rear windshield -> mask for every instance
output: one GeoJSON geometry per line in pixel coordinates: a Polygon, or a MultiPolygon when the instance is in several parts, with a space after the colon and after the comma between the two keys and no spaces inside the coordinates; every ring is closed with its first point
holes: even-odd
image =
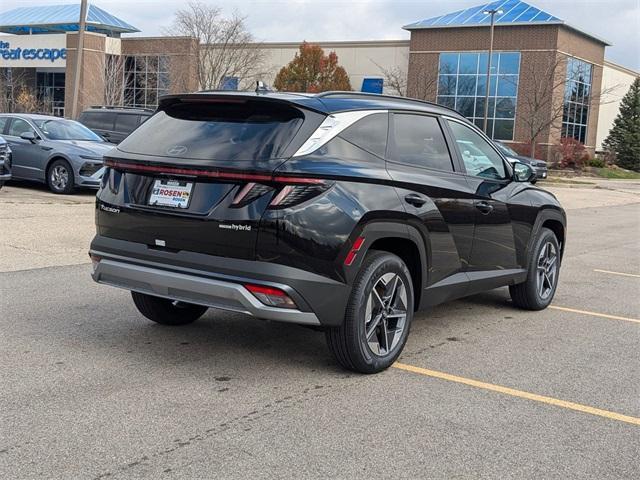
{"type": "Polygon", "coordinates": [[[119,149],[125,152],[179,158],[205,160],[265,160],[281,157],[284,150],[293,138],[303,121],[303,113],[287,105],[270,102],[245,100],[233,101],[225,100],[220,102],[180,103],[169,106],[153,115],[119,145],[119,149]]]}

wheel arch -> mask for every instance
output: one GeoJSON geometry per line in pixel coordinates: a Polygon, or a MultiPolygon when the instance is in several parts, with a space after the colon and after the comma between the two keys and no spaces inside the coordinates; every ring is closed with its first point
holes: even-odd
{"type": "Polygon", "coordinates": [[[547,228],[554,232],[560,246],[560,258],[562,259],[565,250],[566,242],[566,217],[563,211],[549,208],[547,208],[540,211],[536,219],[527,248],[527,259],[530,256],[536,239],[542,228],[547,228]]]}
{"type": "MultiPolygon", "coordinates": [[[[375,222],[365,226],[359,235],[365,238],[365,248],[362,254],[372,250],[383,251],[394,254],[401,258],[406,265],[411,275],[414,293],[414,310],[418,309],[421,302],[422,293],[426,284],[427,260],[427,247],[419,232],[413,227],[409,225],[391,222],[375,222]]],[[[365,255],[358,255],[361,262],[365,255]]]]}

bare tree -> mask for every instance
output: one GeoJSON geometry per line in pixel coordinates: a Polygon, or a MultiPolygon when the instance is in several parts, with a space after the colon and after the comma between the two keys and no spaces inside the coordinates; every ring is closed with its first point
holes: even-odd
{"type": "MultiPolygon", "coordinates": [[[[437,81],[437,77],[427,72],[427,66],[421,63],[414,66],[413,72],[416,72],[417,79],[410,88],[407,70],[397,65],[389,68],[384,67],[373,60],[372,61],[380,70],[384,79],[384,86],[393,94],[405,97],[409,96],[420,99],[427,99],[435,96],[437,81]]],[[[408,57],[406,62],[408,65],[408,57]]]]}
{"type": "Polygon", "coordinates": [[[124,70],[125,56],[121,55],[108,55],[105,57],[104,72],[104,105],[119,106],[123,105],[124,95],[124,70]]]}
{"type": "MultiPolygon", "coordinates": [[[[0,111],[9,113],[18,111],[20,107],[17,101],[20,94],[23,90],[28,88],[25,72],[23,69],[10,68],[0,68],[0,111]]],[[[35,95],[33,91],[29,93],[35,95]]]]}
{"type": "Polygon", "coordinates": [[[235,13],[229,17],[224,16],[219,8],[208,5],[199,0],[193,0],[188,3],[186,8],[178,10],[175,15],[173,25],[164,31],[170,35],[177,35],[197,38],[201,41],[198,65],[198,78],[201,89],[220,89],[227,78],[236,78],[241,87],[246,86],[266,74],[265,65],[265,54],[261,44],[255,42],[253,36],[247,29],[245,23],[245,18],[235,13]]]}
{"type": "MultiPolygon", "coordinates": [[[[525,81],[529,84],[528,88],[519,89],[518,116],[525,126],[527,142],[530,147],[530,154],[534,157],[539,136],[550,129],[560,129],[565,111],[568,106],[565,96],[567,83],[566,66],[566,57],[561,55],[547,56],[545,60],[538,62],[523,62],[519,76],[521,81],[525,81]]],[[[586,92],[574,91],[568,92],[570,97],[579,97],[586,94],[588,98],[587,102],[590,106],[608,103],[606,99],[617,86],[603,88],[600,92],[586,92]]]]}

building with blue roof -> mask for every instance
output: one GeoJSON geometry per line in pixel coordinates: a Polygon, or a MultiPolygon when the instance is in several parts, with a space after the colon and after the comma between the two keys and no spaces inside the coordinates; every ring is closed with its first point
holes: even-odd
{"type": "Polygon", "coordinates": [[[408,80],[411,92],[424,98],[454,108],[483,128],[484,119],[491,17],[487,12],[495,10],[495,32],[489,82],[489,98],[487,134],[495,139],[527,145],[536,144],[538,156],[552,157],[551,149],[564,137],[574,138],[593,150],[595,144],[605,47],[610,44],[605,40],[573,27],[564,20],[531,4],[518,0],[497,0],[410,23],[402,27],[411,33],[408,80]]]}

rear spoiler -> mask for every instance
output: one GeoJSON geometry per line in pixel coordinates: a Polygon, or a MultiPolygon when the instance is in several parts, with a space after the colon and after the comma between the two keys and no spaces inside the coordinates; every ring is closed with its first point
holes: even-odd
{"type": "Polygon", "coordinates": [[[250,101],[254,101],[280,103],[284,103],[299,108],[326,115],[330,113],[326,108],[322,101],[314,96],[301,94],[269,92],[264,93],[228,91],[217,91],[215,92],[208,92],[188,93],[165,95],[160,97],[158,106],[158,110],[163,110],[172,105],[179,103],[244,103],[250,101]]]}

